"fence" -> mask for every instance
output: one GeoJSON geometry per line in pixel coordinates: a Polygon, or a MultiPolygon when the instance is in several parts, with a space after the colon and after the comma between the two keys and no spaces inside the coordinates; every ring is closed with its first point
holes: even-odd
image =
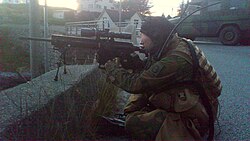
{"type": "MultiPolygon", "coordinates": [[[[0,27],[0,33],[3,33],[4,28],[8,34],[0,34],[3,35],[8,35],[8,39],[11,39],[11,42],[7,42],[10,47],[1,46],[0,49],[0,71],[4,71],[9,72],[17,71],[21,73],[25,73],[30,72],[30,48],[29,41],[24,41],[19,39],[19,37],[28,36],[28,25],[8,25],[0,27]],[[3,56],[3,47],[7,48],[9,50],[4,50],[5,54],[3,56]],[[22,55],[20,51],[24,53],[22,55]]],[[[78,37],[82,28],[96,28],[98,29],[111,28],[111,26],[108,22],[102,21],[90,21],[88,22],[67,23],[66,26],[50,26],[48,31],[49,35],[54,34],[61,34],[72,35],[72,36],[78,32],[78,37]]],[[[66,57],[66,64],[92,64],[95,60],[95,55],[96,51],[88,50],[81,47],[76,48],[68,49],[66,57]]],[[[47,61],[49,70],[55,69],[61,61],[61,53],[48,43],[48,57],[47,61]]],[[[132,24],[123,22],[124,23],[115,23],[116,25],[120,25],[123,32],[128,32],[132,34],[132,38],[131,40],[134,44],[138,44],[137,37],[138,37],[136,33],[140,30],[135,28],[132,24]]],[[[44,52],[43,53],[44,42],[39,42],[41,50],[39,52],[43,57],[44,52]]],[[[44,73],[44,64],[45,60],[43,60],[40,66],[39,72],[44,73]]],[[[40,34],[43,35],[42,25],[41,27],[40,34]]],[[[6,40],[2,40],[1,39],[2,43],[6,40]]],[[[118,32],[118,27],[117,30],[118,32]]]]}

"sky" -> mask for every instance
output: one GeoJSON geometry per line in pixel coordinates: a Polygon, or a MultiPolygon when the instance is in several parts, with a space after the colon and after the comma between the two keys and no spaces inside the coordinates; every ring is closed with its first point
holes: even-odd
{"type": "Polygon", "coordinates": [[[160,16],[164,13],[165,16],[169,15],[171,16],[175,16],[177,14],[177,10],[179,7],[179,6],[182,2],[182,0],[150,0],[149,3],[149,4],[153,6],[150,10],[152,13],[152,15],[156,16],[160,16]]]}
{"type": "MultiPolygon", "coordinates": [[[[154,6],[150,9],[151,11],[153,16],[161,16],[164,12],[165,16],[169,15],[174,16],[178,13],[176,13],[177,9],[182,1],[183,0],[149,0],[149,4],[154,6]]],[[[77,7],[77,5],[76,0],[47,0],[47,4],[50,6],[66,7],[69,8],[76,9],[77,7]]],[[[39,0],[40,2],[40,4],[44,4],[44,0],[39,0]]],[[[115,0],[117,1],[119,0],[115,0]]]]}
{"type": "MultiPolygon", "coordinates": [[[[76,11],[77,7],[77,3],[76,1],[78,0],[47,0],[47,5],[50,6],[61,7],[65,7],[73,9],[75,9],[76,11]]],[[[39,4],[44,5],[44,1],[46,0],[39,0],[39,4]]]]}

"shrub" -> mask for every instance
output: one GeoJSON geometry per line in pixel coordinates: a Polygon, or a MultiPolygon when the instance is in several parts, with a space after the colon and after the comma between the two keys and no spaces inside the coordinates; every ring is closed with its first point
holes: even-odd
{"type": "Polygon", "coordinates": [[[29,53],[23,49],[21,42],[22,41],[15,40],[11,35],[10,28],[8,27],[3,27],[1,28],[0,29],[0,61],[1,71],[13,72],[17,70],[19,68],[24,68],[22,67],[29,68],[29,53]]]}

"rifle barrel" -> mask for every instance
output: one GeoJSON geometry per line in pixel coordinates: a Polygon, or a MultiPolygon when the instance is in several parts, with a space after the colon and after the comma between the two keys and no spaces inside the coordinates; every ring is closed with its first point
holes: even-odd
{"type": "Polygon", "coordinates": [[[18,39],[23,40],[29,40],[40,41],[51,42],[52,40],[48,38],[44,38],[32,37],[21,37],[18,39]]]}
{"type": "Polygon", "coordinates": [[[100,45],[106,48],[112,49],[125,50],[129,50],[138,51],[142,53],[145,53],[145,51],[139,47],[135,46],[131,43],[127,42],[111,41],[103,39],[99,40],[86,38],[84,37],[77,37],[73,36],[57,35],[55,34],[50,37],[52,38],[47,38],[29,37],[21,37],[18,39],[25,40],[29,40],[40,41],[51,42],[51,46],[52,45],[58,48],[69,47],[78,47],[82,48],[99,49],[100,47],[100,45]]]}

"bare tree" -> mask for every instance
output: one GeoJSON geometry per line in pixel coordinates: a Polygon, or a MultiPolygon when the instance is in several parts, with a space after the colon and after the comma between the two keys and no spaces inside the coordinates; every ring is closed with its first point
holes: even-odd
{"type": "Polygon", "coordinates": [[[132,12],[139,12],[139,13],[144,15],[149,14],[149,15],[151,14],[150,9],[153,6],[149,6],[149,0],[125,0],[123,1],[122,2],[122,9],[123,11],[132,12]]]}

